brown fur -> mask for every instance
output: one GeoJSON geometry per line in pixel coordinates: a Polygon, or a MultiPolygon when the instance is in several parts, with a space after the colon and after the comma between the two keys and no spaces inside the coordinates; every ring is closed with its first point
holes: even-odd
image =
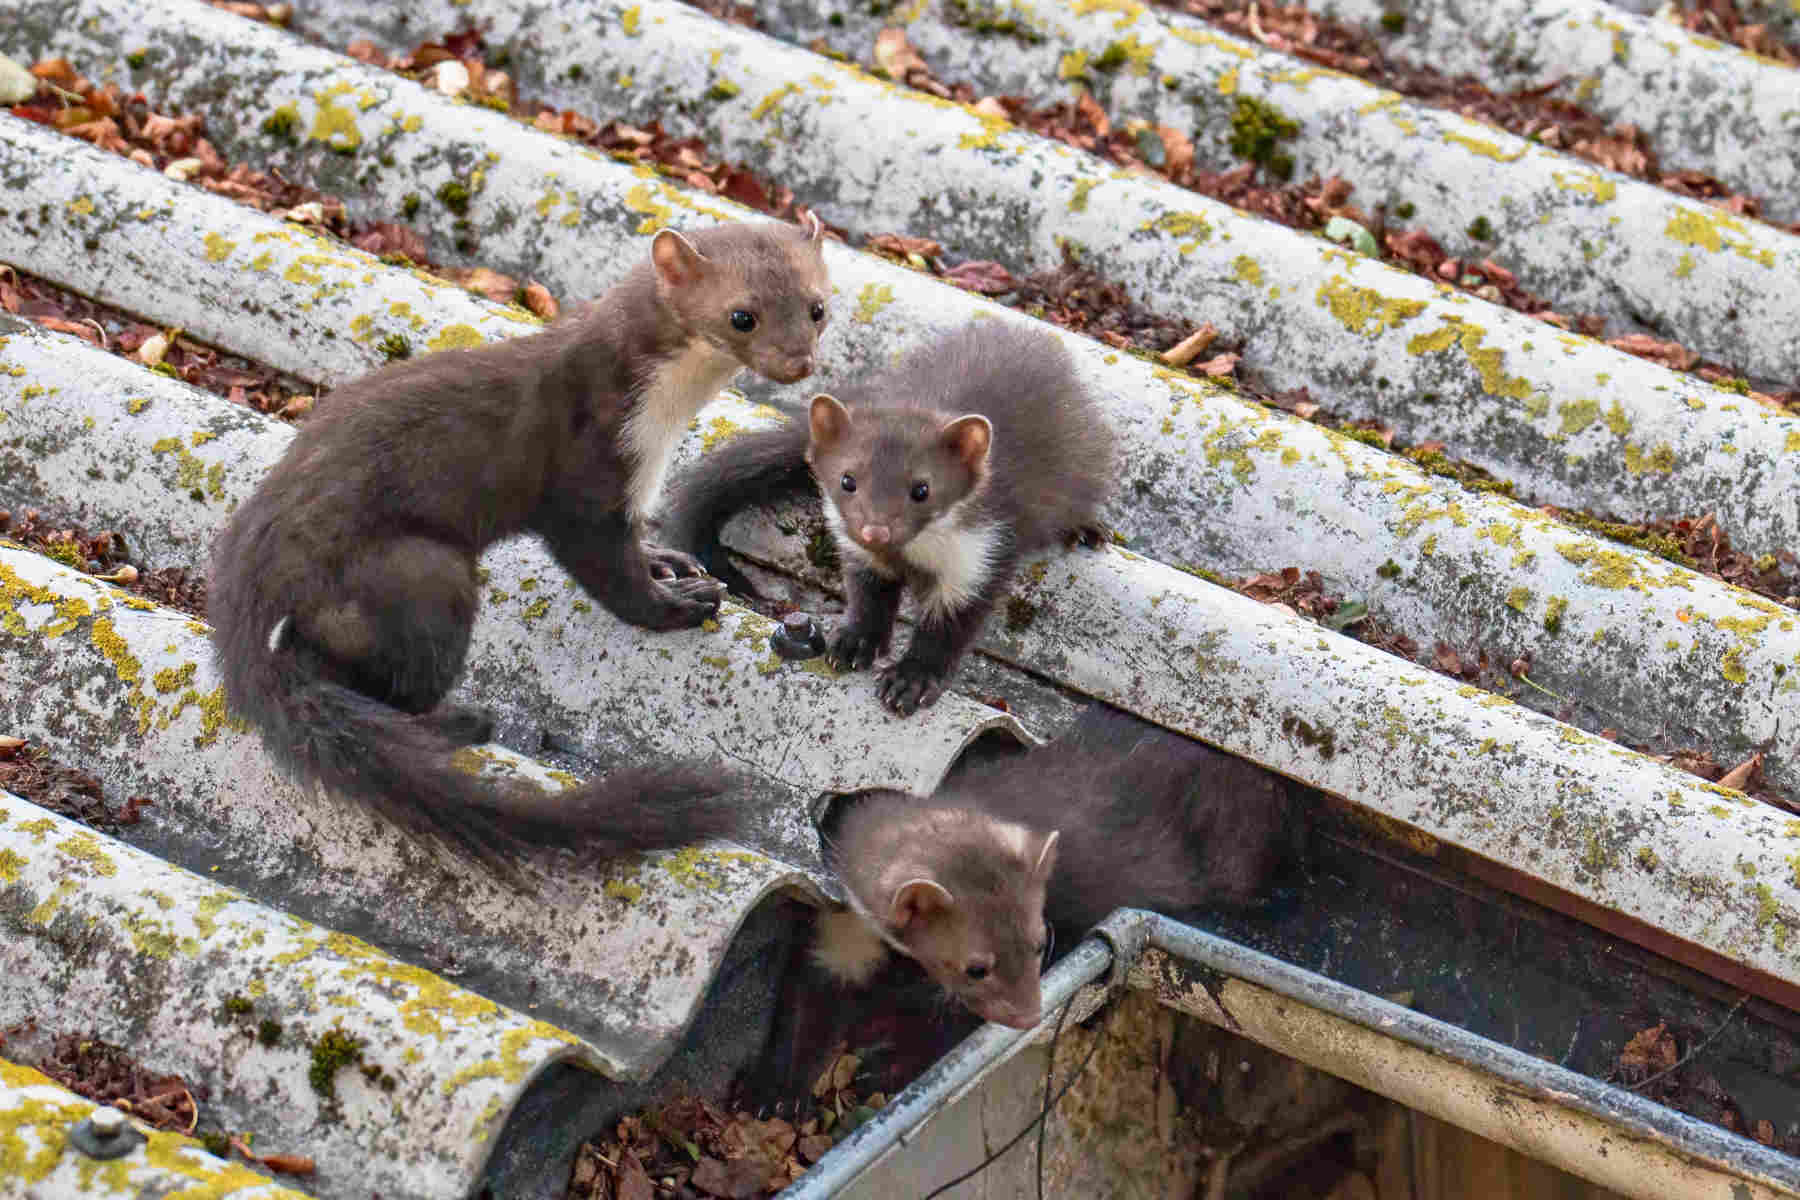
{"type": "Polygon", "coordinates": [[[915,958],[939,985],[987,1020],[1034,1017],[1045,925],[1067,946],[1120,906],[1179,914],[1208,907],[1253,905],[1266,898],[1273,880],[1299,858],[1306,821],[1278,775],[1098,704],[1062,736],[1041,749],[970,767],[954,776],[929,799],[878,790],[853,799],[827,838],[828,860],[852,898],[854,914],[826,914],[820,921],[814,959],[846,983],[869,979],[890,947],[915,958]],[[920,913],[897,903],[902,882],[929,880],[939,902],[920,913]],[[967,964],[989,965],[981,980],[967,978],[967,964]],[[1037,866],[1047,846],[1052,868],[1047,877],[1037,866]]]}
{"type": "MultiPolygon", "coordinates": [[[[260,729],[272,754],[292,771],[359,797],[411,828],[440,834],[488,860],[513,839],[635,848],[685,839],[681,821],[634,806],[641,791],[673,813],[685,796],[729,790],[723,776],[698,770],[622,774],[557,798],[477,781],[448,765],[454,747],[486,737],[484,719],[439,705],[461,672],[478,603],[477,557],[494,540],[535,532],[588,593],[623,620],[655,630],[693,626],[715,612],[723,591],[689,557],[642,543],[638,524],[670,439],[740,365],[789,383],[809,373],[829,287],[814,225],[723,226],[690,234],[659,233],[646,260],[586,309],[534,336],[429,356],[378,371],[331,393],[254,495],[236,513],[215,545],[210,604],[228,706],[260,729]],[[748,334],[731,325],[736,308],[757,317],[748,334]]],[[[724,817],[691,804],[695,838],[719,830],[724,817]]]]}
{"type": "Polygon", "coordinates": [[[903,715],[934,702],[1007,586],[1020,559],[1072,536],[1097,544],[1099,511],[1113,478],[1114,438],[1055,337],[1024,327],[979,321],[909,353],[897,366],[840,400],[816,396],[804,424],[737,438],[680,477],[662,528],[667,539],[721,570],[717,533],[732,512],[817,488],[840,551],[848,611],[827,652],[838,669],[868,668],[889,647],[903,588],[913,590],[922,618],[902,659],[882,671],[877,690],[886,706],[903,715]]]}

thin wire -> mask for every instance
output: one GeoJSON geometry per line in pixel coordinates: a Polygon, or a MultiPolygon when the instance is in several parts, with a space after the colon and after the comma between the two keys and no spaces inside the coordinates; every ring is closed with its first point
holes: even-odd
{"type": "MultiPolygon", "coordinates": [[[[1094,1043],[1080,1064],[1054,1097],[1046,1103],[1042,1112],[1006,1143],[976,1166],[926,1194],[921,1200],[931,1200],[976,1175],[1016,1145],[1036,1128],[1040,1128],[1048,1114],[1079,1079],[1092,1060],[1102,1041],[1101,1031],[1097,1031],[1094,1043]]],[[[1058,1033],[1074,1001],[1072,996],[1058,1021],[1058,1033]]],[[[1052,1065],[1054,1060],[1055,1038],[1053,1033],[1051,1053],[1052,1065]]]]}
{"type": "Polygon", "coordinates": [[[1060,1037],[1065,1021],[1072,1008],[1074,996],[1072,996],[1059,1015],[1050,1044],[1046,1063],[1043,1093],[1043,1104],[1037,1124],[1035,1176],[1037,1200],[1044,1200],[1044,1157],[1051,1103],[1051,1093],[1054,1076],[1054,1065],[1060,1037]]]}
{"type": "Polygon", "coordinates": [[[1751,996],[1746,992],[1732,1007],[1716,1029],[1671,1066],[1637,1083],[1628,1085],[1628,1090],[1637,1091],[1677,1070],[1691,1060],[1720,1035],[1751,996]]]}

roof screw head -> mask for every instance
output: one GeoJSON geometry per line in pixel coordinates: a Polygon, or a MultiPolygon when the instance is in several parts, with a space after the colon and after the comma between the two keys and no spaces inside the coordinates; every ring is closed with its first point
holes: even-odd
{"type": "Polygon", "coordinates": [[[779,627],[770,640],[771,647],[779,657],[791,660],[813,658],[825,652],[825,639],[811,616],[803,611],[794,611],[784,616],[779,627]]]}
{"type": "Polygon", "coordinates": [[[112,1106],[103,1106],[96,1109],[69,1131],[69,1144],[88,1157],[103,1160],[118,1158],[130,1153],[144,1138],[128,1121],[125,1113],[112,1106]]]}

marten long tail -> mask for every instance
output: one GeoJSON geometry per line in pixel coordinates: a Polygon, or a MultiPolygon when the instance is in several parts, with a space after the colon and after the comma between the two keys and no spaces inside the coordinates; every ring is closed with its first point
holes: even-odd
{"type": "Polygon", "coordinates": [[[787,424],[778,429],[740,434],[685,469],[669,486],[656,540],[661,544],[694,554],[710,572],[740,595],[758,595],[748,579],[729,562],[719,541],[722,528],[735,514],[746,509],[770,507],[783,501],[818,494],[805,455],[810,436],[805,415],[791,416],[787,424]]]}
{"type": "Polygon", "coordinates": [[[434,723],[431,714],[413,716],[317,674],[307,661],[309,650],[290,635],[272,649],[240,612],[219,629],[227,706],[258,728],[270,757],[293,775],[353,798],[412,833],[431,836],[483,863],[517,886],[526,883],[517,868],[526,845],[564,846],[583,854],[604,855],[667,848],[746,831],[751,816],[744,807],[747,780],[731,771],[692,762],[623,769],[555,795],[527,783],[483,778],[459,767],[451,758],[461,744],[434,723]]]}

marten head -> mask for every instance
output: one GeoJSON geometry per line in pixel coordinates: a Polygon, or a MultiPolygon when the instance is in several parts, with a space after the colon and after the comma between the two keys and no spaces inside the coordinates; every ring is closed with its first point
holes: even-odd
{"type": "Polygon", "coordinates": [[[848,539],[874,555],[896,554],[955,505],[977,492],[987,476],[993,429],[987,418],[978,414],[955,416],[926,409],[873,407],[853,411],[832,396],[821,394],[811,400],[808,462],[828,504],[827,517],[848,539]]]}
{"type": "Polygon", "coordinates": [[[658,297],[691,339],[702,340],[768,379],[784,383],[798,382],[813,371],[817,341],[826,323],[830,285],[822,254],[823,226],[810,212],[800,226],[767,223],[719,226],[684,234],[666,228],[657,234],[650,247],[658,297]]]}
{"type": "MultiPolygon", "coordinates": [[[[916,960],[936,983],[983,1019],[1017,1028],[1032,1028],[1041,1018],[1040,974],[1049,932],[1043,916],[1047,886],[1055,864],[1058,833],[1038,831],[968,810],[937,808],[896,795],[876,795],[853,807],[832,844],[831,857],[861,919],[873,925],[884,943],[916,960]]],[[[822,945],[816,957],[828,967],[857,958],[855,950],[822,945]]],[[[843,936],[842,925],[821,928],[822,937],[843,936]]],[[[864,978],[874,968],[864,959],[864,978]]]]}

